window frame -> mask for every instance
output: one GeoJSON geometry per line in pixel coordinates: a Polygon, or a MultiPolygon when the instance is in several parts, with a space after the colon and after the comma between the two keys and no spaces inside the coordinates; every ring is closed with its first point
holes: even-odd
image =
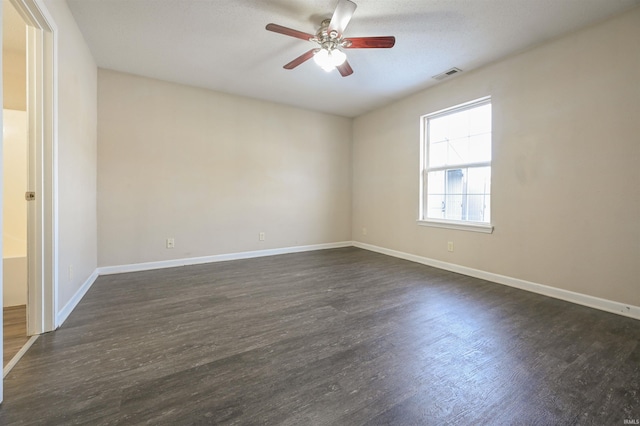
{"type": "MultiPolygon", "coordinates": [[[[430,120],[463,111],[482,106],[488,104],[492,105],[491,95],[480,98],[427,114],[420,117],[420,189],[418,218],[417,224],[425,226],[470,231],[486,233],[492,233],[494,228],[493,223],[493,215],[491,215],[490,223],[466,220],[457,220],[427,217],[427,200],[428,180],[428,172],[443,171],[459,168],[480,167],[490,167],[492,170],[492,160],[488,161],[470,163],[452,164],[443,166],[433,167],[428,167],[429,142],[428,138],[429,132],[428,124],[430,120]]],[[[493,122],[491,128],[491,139],[493,142],[493,122]]],[[[492,201],[492,190],[489,196],[492,201]]]]}

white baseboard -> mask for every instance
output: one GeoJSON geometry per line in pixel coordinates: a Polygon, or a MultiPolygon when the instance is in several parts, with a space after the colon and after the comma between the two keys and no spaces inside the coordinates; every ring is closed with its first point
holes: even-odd
{"type": "Polygon", "coordinates": [[[61,310],[57,313],[56,318],[56,322],[55,327],[57,328],[61,326],[81,300],[93,284],[99,275],[96,269],[87,279],[84,283],[76,292],[73,296],[61,310]]]}
{"type": "Polygon", "coordinates": [[[191,265],[261,257],[326,249],[349,247],[354,244],[350,241],[343,242],[331,243],[281,248],[260,250],[217,255],[152,262],[103,267],[99,267],[97,271],[99,275],[106,275],[159,269],[191,265]]]}
{"type": "Polygon", "coordinates": [[[410,261],[493,282],[570,302],[604,311],[621,315],[640,320],[640,307],[591,296],[506,276],[432,259],[394,250],[354,241],[353,246],[375,252],[410,261]]]}

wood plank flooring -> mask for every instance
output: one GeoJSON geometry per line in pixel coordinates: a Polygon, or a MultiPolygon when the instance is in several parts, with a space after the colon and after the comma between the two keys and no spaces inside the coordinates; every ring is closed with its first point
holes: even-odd
{"type": "Polygon", "coordinates": [[[620,424],[640,418],[640,322],[635,320],[355,248],[346,248],[100,277],[60,330],[41,336],[5,380],[5,401],[0,408],[0,424],[103,424],[124,425],[147,424],[187,425],[194,424],[329,425],[554,424],[620,424]]]}
{"type": "Polygon", "coordinates": [[[29,338],[27,337],[26,330],[26,308],[25,304],[20,306],[4,307],[3,310],[3,366],[6,366],[27,342],[29,338]]]}

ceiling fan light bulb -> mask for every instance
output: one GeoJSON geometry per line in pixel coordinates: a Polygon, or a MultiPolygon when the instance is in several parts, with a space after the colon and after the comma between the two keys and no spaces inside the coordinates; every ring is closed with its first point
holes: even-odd
{"type": "Polygon", "coordinates": [[[336,67],[341,65],[345,62],[346,58],[346,54],[340,50],[336,49],[335,49],[329,53],[332,61],[332,64],[336,67]]]}
{"type": "Polygon", "coordinates": [[[331,55],[329,51],[325,49],[320,49],[314,56],[314,60],[322,69],[326,71],[332,71],[335,67],[331,55]]]}

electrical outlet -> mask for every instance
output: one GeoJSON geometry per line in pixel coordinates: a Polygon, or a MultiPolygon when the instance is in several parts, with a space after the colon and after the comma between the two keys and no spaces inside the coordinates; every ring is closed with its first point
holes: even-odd
{"type": "Polygon", "coordinates": [[[175,241],[173,237],[171,237],[166,239],[166,248],[169,249],[173,249],[175,246],[175,241]]]}
{"type": "Polygon", "coordinates": [[[454,243],[451,241],[450,240],[447,244],[447,249],[449,252],[453,252],[454,250],[454,243]]]}
{"type": "Polygon", "coordinates": [[[367,235],[367,229],[368,228],[364,227],[362,229],[362,235],[367,235]]]}
{"type": "Polygon", "coordinates": [[[260,232],[259,235],[259,241],[265,241],[265,236],[266,238],[265,232],[260,232]]]}

